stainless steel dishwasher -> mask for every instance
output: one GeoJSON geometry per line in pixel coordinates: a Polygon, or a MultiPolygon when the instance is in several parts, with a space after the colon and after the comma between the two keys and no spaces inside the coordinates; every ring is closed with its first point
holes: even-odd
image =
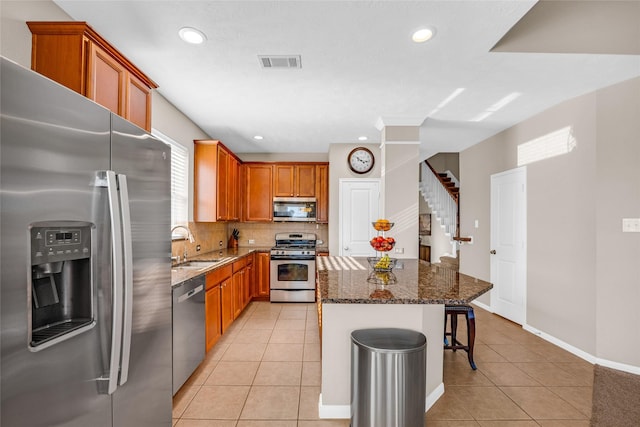
{"type": "Polygon", "coordinates": [[[205,355],[205,277],[202,275],[183,282],[173,287],[172,291],[173,335],[173,395],[177,392],[204,359],[205,355]]]}

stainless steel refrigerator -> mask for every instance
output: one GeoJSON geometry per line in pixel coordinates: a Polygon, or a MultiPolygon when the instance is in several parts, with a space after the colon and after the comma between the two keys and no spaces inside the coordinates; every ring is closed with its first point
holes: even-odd
{"type": "Polygon", "coordinates": [[[1,57],[0,217],[1,413],[1,427],[170,426],[172,404],[170,250],[170,148],[150,135],[79,94],[1,57]]]}

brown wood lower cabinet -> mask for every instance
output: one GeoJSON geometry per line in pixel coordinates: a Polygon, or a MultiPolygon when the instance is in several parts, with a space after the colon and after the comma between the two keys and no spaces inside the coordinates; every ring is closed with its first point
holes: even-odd
{"type": "Polygon", "coordinates": [[[266,252],[256,252],[255,281],[253,297],[257,300],[268,301],[270,296],[270,253],[266,252]]]}
{"type": "Polygon", "coordinates": [[[252,253],[247,256],[237,260],[232,264],[216,269],[206,274],[205,319],[206,351],[210,350],[233,322],[253,299],[269,300],[269,269],[270,253],[252,253]]]}
{"type": "Polygon", "coordinates": [[[247,258],[245,257],[239,260],[234,262],[233,265],[232,288],[233,302],[233,319],[237,318],[242,312],[248,301],[246,301],[247,288],[249,283],[246,273],[246,268],[247,258]]]}
{"type": "Polygon", "coordinates": [[[232,282],[231,278],[227,278],[221,285],[221,318],[222,334],[226,331],[233,321],[234,319],[234,308],[233,299],[232,282]]]}
{"type": "Polygon", "coordinates": [[[220,284],[216,284],[210,289],[206,291],[205,298],[205,311],[206,309],[205,321],[206,351],[208,352],[212,348],[222,335],[220,310],[221,292],[220,284]]]}
{"type": "Polygon", "coordinates": [[[225,309],[224,300],[232,270],[230,265],[213,271],[206,274],[205,315],[205,325],[206,351],[209,351],[218,340],[230,322],[225,324],[225,309]]]}
{"type": "Polygon", "coordinates": [[[253,253],[246,257],[247,262],[245,271],[244,284],[243,291],[244,289],[244,299],[243,303],[245,308],[249,304],[253,296],[252,288],[254,287],[255,276],[254,271],[254,262],[255,254],[253,253]]]}

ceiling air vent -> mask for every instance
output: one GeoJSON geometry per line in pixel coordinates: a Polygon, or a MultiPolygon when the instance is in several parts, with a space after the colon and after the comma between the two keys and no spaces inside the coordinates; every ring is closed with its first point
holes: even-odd
{"type": "Polygon", "coordinates": [[[263,69],[264,68],[301,68],[301,55],[258,55],[258,58],[263,69]]]}

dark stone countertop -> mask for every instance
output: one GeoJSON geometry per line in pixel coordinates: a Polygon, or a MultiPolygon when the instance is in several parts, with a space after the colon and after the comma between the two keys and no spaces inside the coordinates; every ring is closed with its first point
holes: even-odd
{"type": "Polygon", "coordinates": [[[209,268],[195,269],[181,269],[180,265],[172,266],[171,273],[171,287],[190,279],[230,264],[245,256],[255,252],[269,252],[272,247],[241,247],[233,249],[224,249],[209,252],[190,257],[187,261],[207,261],[215,259],[223,259],[223,261],[212,264],[209,268]]]}
{"type": "MultiPolygon", "coordinates": [[[[365,257],[352,258],[365,269],[336,269],[334,265],[329,265],[323,262],[318,267],[318,290],[321,303],[365,304],[449,304],[454,305],[467,304],[494,287],[491,283],[463,274],[439,264],[432,264],[418,259],[399,259],[398,263],[391,273],[376,273],[369,265],[365,257]]],[[[337,259],[342,257],[327,257],[337,259]]]]}

